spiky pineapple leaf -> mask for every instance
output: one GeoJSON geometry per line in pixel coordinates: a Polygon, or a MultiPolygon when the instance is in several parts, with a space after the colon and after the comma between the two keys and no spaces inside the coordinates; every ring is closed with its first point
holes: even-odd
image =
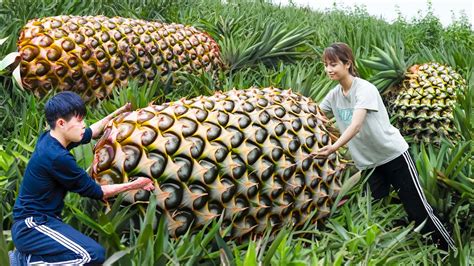
{"type": "Polygon", "coordinates": [[[307,38],[315,32],[311,28],[305,27],[289,29],[278,23],[274,22],[269,22],[262,32],[256,33],[249,38],[242,40],[232,35],[223,37],[220,41],[222,58],[230,71],[233,71],[247,67],[251,67],[261,62],[269,66],[275,66],[279,61],[292,62],[310,53],[300,49],[307,43],[307,38]]]}

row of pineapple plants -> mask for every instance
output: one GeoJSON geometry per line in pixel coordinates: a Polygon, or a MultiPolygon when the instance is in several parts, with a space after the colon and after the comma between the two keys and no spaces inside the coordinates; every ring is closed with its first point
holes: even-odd
{"type": "MultiPolygon", "coordinates": [[[[233,242],[224,242],[225,234],[217,229],[202,231],[197,235],[187,234],[179,240],[169,238],[160,231],[155,234],[135,232],[124,209],[119,216],[104,213],[100,208],[88,213],[83,212],[90,203],[71,198],[66,215],[68,221],[106,243],[110,259],[124,263],[128,261],[141,262],[191,263],[203,261],[234,264],[256,262],[291,262],[322,264],[355,261],[370,263],[395,261],[402,258],[409,262],[440,263],[444,261],[466,262],[472,248],[470,213],[472,198],[472,152],[471,148],[472,122],[470,116],[472,59],[457,56],[472,44],[472,32],[465,38],[462,24],[455,32],[464,38],[456,43],[449,42],[451,31],[444,31],[445,37],[434,44],[428,42],[421,48],[410,42],[394,42],[387,46],[383,42],[385,35],[398,34],[405,38],[420,38],[424,35],[413,37],[412,25],[400,22],[390,26],[376,20],[361,12],[349,16],[340,11],[333,11],[329,16],[339,18],[342,27],[332,31],[327,22],[321,26],[328,14],[318,14],[295,8],[279,9],[265,3],[232,2],[224,5],[217,1],[205,1],[191,4],[184,1],[180,7],[165,1],[159,4],[163,13],[158,15],[144,9],[119,4],[112,10],[105,1],[100,7],[105,10],[89,10],[88,15],[95,13],[157,19],[173,22],[188,23],[207,31],[220,46],[223,61],[226,66],[219,69],[217,76],[212,73],[195,74],[179,73],[161,82],[155,82],[154,87],[133,85],[128,89],[113,91],[111,99],[97,103],[89,118],[90,122],[132,99],[136,108],[145,106],[151,101],[177,100],[183,96],[213,95],[216,89],[248,88],[249,86],[291,88],[319,102],[332,85],[324,77],[318,55],[324,46],[335,40],[345,41],[355,47],[359,58],[385,63],[385,68],[390,68],[394,60],[403,60],[406,55],[416,55],[416,62],[439,61],[456,67],[468,82],[465,89],[456,90],[456,103],[449,105],[451,116],[447,117],[451,124],[450,130],[460,135],[444,140],[445,134],[432,137],[436,145],[425,148],[427,137],[412,136],[415,141],[424,140],[424,145],[413,144],[413,150],[431,204],[442,210],[444,215],[453,223],[461,253],[446,255],[423,244],[423,240],[404,228],[396,227],[391,231],[389,224],[395,221],[393,208],[402,209],[399,205],[376,208],[379,216],[387,216],[389,222],[361,220],[357,222],[360,227],[353,227],[353,221],[340,225],[337,221],[368,215],[357,216],[360,206],[362,185],[354,186],[351,199],[343,209],[334,209],[333,217],[328,220],[326,228],[304,228],[310,237],[304,241],[297,232],[282,231],[284,235],[270,236],[239,245],[233,242]],[[381,26],[384,31],[367,37],[349,30],[351,20],[356,21],[370,32],[381,26]],[[392,45],[397,49],[405,49],[405,54],[399,54],[385,61],[379,60],[393,49],[392,45]],[[387,247],[396,253],[387,259],[376,254],[387,247]],[[325,249],[321,242],[337,240],[338,245],[328,245],[325,249]],[[408,249],[421,249],[421,255],[416,256],[408,249]],[[303,26],[295,24],[291,16],[298,17],[303,26]],[[359,243],[361,233],[367,239],[359,243]],[[259,15],[248,10],[262,10],[259,15]],[[381,245],[384,238],[393,240],[381,245]],[[191,252],[199,247],[200,252],[191,252]],[[274,253],[277,248],[281,255],[274,253]],[[407,242],[407,237],[415,239],[407,242]],[[306,258],[311,254],[311,262],[306,258]]],[[[4,80],[2,119],[5,126],[5,140],[16,139],[2,144],[3,189],[4,228],[11,226],[11,209],[22,172],[34,145],[34,138],[43,128],[44,123],[41,118],[41,102],[16,87],[7,76],[4,80]],[[16,118],[20,113],[24,116],[20,123],[16,118]],[[16,106],[29,106],[20,110],[16,106]]],[[[152,228],[145,231],[164,230],[150,213],[155,213],[151,203],[147,212],[145,206],[133,206],[134,211],[148,214],[146,220],[133,222],[144,228],[152,228]]],[[[92,146],[75,151],[76,156],[86,169],[92,162],[92,146]]],[[[364,78],[376,77],[379,69],[362,60],[358,64],[364,78]]],[[[408,65],[398,64],[394,70],[398,74],[382,80],[402,81],[408,65]]],[[[9,12],[23,12],[19,6],[7,5],[9,12]]],[[[365,202],[368,211],[372,212],[372,204],[365,202]]],[[[7,243],[3,251],[11,248],[11,242],[7,243]]],[[[81,7],[67,6],[68,11],[81,7]]],[[[379,87],[390,91],[389,85],[379,87]]],[[[423,25],[423,20],[413,25],[423,25]]],[[[42,6],[52,4],[45,1],[42,6]]],[[[105,88],[108,84],[98,84],[105,88]]],[[[66,13],[57,11],[57,15],[66,13]]],[[[427,25],[435,28],[439,25],[427,25]]]]}

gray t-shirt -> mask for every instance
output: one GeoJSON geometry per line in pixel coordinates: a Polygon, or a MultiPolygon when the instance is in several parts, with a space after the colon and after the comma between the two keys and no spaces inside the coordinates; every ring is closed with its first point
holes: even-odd
{"type": "Polygon", "coordinates": [[[368,81],[356,77],[353,81],[351,88],[348,95],[344,97],[341,85],[338,85],[329,92],[320,104],[320,108],[326,112],[332,112],[335,117],[337,125],[341,133],[345,131],[352,121],[352,117],[354,109],[367,109],[367,115],[360,130],[348,143],[349,150],[357,168],[361,170],[378,166],[388,162],[399,156],[408,149],[408,145],[400,133],[398,129],[391,125],[388,114],[384,105],[381,97],[376,87],[368,81]]]}

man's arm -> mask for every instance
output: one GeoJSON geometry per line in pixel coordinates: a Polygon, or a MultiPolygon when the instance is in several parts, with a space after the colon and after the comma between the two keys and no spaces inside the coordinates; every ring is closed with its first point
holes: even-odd
{"type": "Polygon", "coordinates": [[[153,182],[151,179],[143,177],[139,177],[139,178],[129,183],[118,184],[106,185],[102,185],[101,187],[103,194],[103,199],[106,199],[114,196],[122,192],[139,189],[144,189],[149,191],[154,190],[154,187],[153,182]]]}
{"type": "Polygon", "coordinates": [[[339,148],[344,145],[354,137],[359,131],[362,126],[365,119],[367,113],[367,109],[356,109],[353,114],[352,120],[350,125],[343,133],[340,137],[334,144],[325,146],[320,149],[316,154],[319,157],[326,157],[337,150],[339,148]]]}
{"type": "Polygon", "coordinates": [[[132,104],[128,103],[126,104],[107,116],[93,124],[90,127],[92,131],[92,138],[98,138],[102,133],[106,125],[115,117],[120,114],[124,112],[127,112],[131,110],[131,105],[132,104]]]}

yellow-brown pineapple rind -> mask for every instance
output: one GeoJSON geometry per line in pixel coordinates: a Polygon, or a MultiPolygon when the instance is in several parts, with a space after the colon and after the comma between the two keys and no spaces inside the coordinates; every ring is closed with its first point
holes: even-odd
{"type": "Polygon", "coordinates": [[[88,101],[103,98],[111,93],[112,89],[116,86],[125,86],[131,78],[136,79],[141,83],[154,80],[156,76],[165,76],[174,71],[179,70],[191,72],[201,71],[215,72],[222,66],[218,44],[205,33],[199,31],[193,27],[176,24],[168,24],[152,21],[115,17],[111,18],[103,16],[56,16],[36,19],[29,21],[22,30],[17,45],[22,58],[20,70],[24,87],[33,91],[36,95],[41,97],[52,88],[57,88],[61,90],[71,90],[80,94],[88,101]]]}
{"type": "MultiPolygon", "coordinates": [[[[262,233],[266,226],[278,228],[285,223],[292,223],[296,226],[300,226],[310,219],[310,214],[317,210],[311,220],[316,222],[327,216],[331,206],[340,189],[340,178],[345,167],[338,153],[326,159],[315,159],[310,153],[336,140],[329,132],[327,119],[312,100],[288,90],[251,88],[247,90],[234,90],[226,92],[218,92],[214,95],[151,106],[119,116],[108,125],[105,134],[95,147],[95,158],[91,175],[102,184],[127,182],[132,176],[145,176],[154,179],[156,188],[153,194],[157,199],[159,210],[167,219],[171,235],[178,236],[187,231],[189,227],[198,228],[209,222],[223,216],[224,225],[232,226],[231,237],[236,238],[262,233]]],[[[148,200],[149,194],[143,191],[128,194],[127,200],[131,202],[148,200]]]]}

